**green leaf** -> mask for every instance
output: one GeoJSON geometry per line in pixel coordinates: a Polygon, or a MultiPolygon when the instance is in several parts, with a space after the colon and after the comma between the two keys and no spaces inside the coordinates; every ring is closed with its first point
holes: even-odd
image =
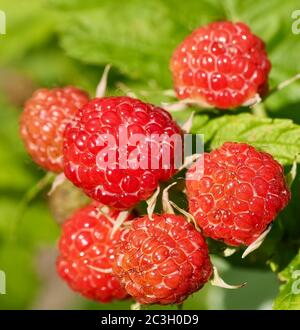
{"type": "Polygon", "coordinates": [[[208,1],[191,1],[183,3],[177,1],[155,0],[149,1],[129,0],[120,4],[119,0],[105,0],[100,2],[96,0],[90,0],[85,2],[62,0],[56,0],[51,2],[56,8],[63,9],[60,27],[61,43],[68,54],[86,63],[103,65],[110,63],[131,78],[142,80],[155,80],[159,86],[171,86],[171,76],[169,70],[169,61],[173,51],[180,41],[198,25],[206,23],[210,20],[224,16],[222,8],[218,8],[214,2],[208,1]]]}
{"type": "Polygon", "coordinates": [[[274,303],[274,309],[281,310],[300,310],[300,250],[298,255],[294,258],[288,266],[280,273],[279,272],[279,277],[281,281],[286,282],[282,285],[281,285],[279,294],[276,299],[274,303]]]}
{"type": "Polygon", "coordinates": [[[45,44],[48,41],[53,38],[55,27],[55,18],[49,7],[45,6],[45,0],[33,0],[24,2],[16,0],[3,0],[1,3],[1,9],[5,12],[6,16],[7,28],[6,35],[0,35],[0,61],[2,65],[13,61],[22,59],[25,53],[35,48],[45,44]]]}
{"type": "Polygon", "coordinates": [[[215,135],[219,129],[229,121],[229,117],[228,116],[224,116],[218,117],[215,119],[210,120],[202,121],[202,116],[197,115],[194,119],[194,122],[192,128],[192,133],[195,133],[204,134],[204,137],[205,143],[209,142],[215,135]]]}
{"type": "MultiPolygon", "coordinates": [[[[280,0],[256,1],[255,6],[251,0],[228,0],[222,1],[208,0],[204,1],[192,0],[187,1],[165,0],[156,0],[144,2],[137,0],[129,0],[121,4],[116,0],[105,0],[100,2],[96,0],[81,1],[59,0],[50,1],[54,7],[62,11],[60,29],[61,42],[68,54],[86,63],[101,64],[111,63],[125,74],[135,79],[146,80],[154,80],[162,87],[171,86],[171,81],[169,69],[169,60],[173,50],[193,29],[209,22],[222,19],[238,20],[247,23],[255,33],[261,37],[267,44],[269,55],[273,64],[273,69],[271,73],[271,80],[276,84],[300,71],[300,64],[298,58],[300,47],[298,36],[291,34],[291,14],[298,4],[298,0],[292,0],[287,3],[280,0]],[[286,49],[289,49],[289,57],[294,60],[285,61],[286,49]]],[[[268,103],[273,106],[281,102],[281,98],[286,99],[285,93],[280,93],[279,97],[275,96],[268,103]]],[[[293,100],[300,100],[295,87],[290,89],[293,100]]]]}
{"type": "Polygon", "coordinates": [[[57,44],[49,44],[30,52],[14,65],[14,69],[16,69],[27,77],[31,78],[35,83],[36,87],[47,87],[51,88],[55,86],[73,85],[85,89],[93,95],[95,93],[95,89],[102,73],[102,68],[97,68],[85,65],[81,62],[67,56],[63,50],[59,48],[57,44]]]}
{"type": "MultiPolygon", "coordinates": [[[[27,249],[36,247],[45,243],[49,244],[55,242],[59,233],[59,228],[53,219],[45,202],[38,200],[31,203],[26,210],[17,228],[17,236],[16,240],[18,244],[21,244],[27,247],[27,249]]],[[[2,197],[0,203],[1,212],[0,217],[0,242],[7,239],[12,225],[16,218],[19,200],[17,199],[6,197],[2,197]]]]}
{"type": "Polygon", "coordinates": [[[133,78],[146,79],[156,78],[157,80],[166,81],[170,84],[170,78],[168,70],[168,62],[172,51],[176,45],[173,36],[176,35],[176,28],[173,22],[169,18],[168,8],[160,1],[156,0],[149,2],[142,2],[135,0],[131,0],[124,2],[120,7],[120,2],[115,0],[106,1],[99,2],[99,6],[91,8],[89,3],[85,9],[80,5],[81,11],[72,11],[69,16],[63,13],[64,18],[61,25],[62,37],[62,45],[66,50],[68,54],[87,63],[103,65],[109,63],[116,67],[122,72],[133,78]],[[161,70],[162,66],[167,69],[161,70]]]}
{"type": "MultiPolygon", "coordinates": [[[[200,133],[205,135],[205,141],[206,143],[210,141],[210,149],[214,149],[220,146],[225,142],[229,141],[234,142],[243,142],[248,143],[260,149],[269,153],[280,162],[284,165],[292,164],[296,156],[300,154],[300,126],[287,119],[274,119],[257,117],[250,114],[240,114],[238,115],[226,115],[209,121],[207,125],[194,131],[194,133],[200,133]]],[[[300,161],[299,156],[297,161],[300,161]]]]}
{"type": "Polygon", "coordinates": [[[0,296],[0,309],[29,309],[33,299],[39,287],[39,281],[35,272],[34,265],[34,261],[32,253],[21,247],[9,244],[0,244],[0,270],[5,271],[6,281],[6,294],[0,296]]]}
{"type": "Polygon", "coordinates": [[[35,171],[36,167],[32,165],[31,159],[27,156],[19,134],[19,120],[20,112],[15,108],[2,101],[0,96],[0,105],[1,109],[0,114],[0,121],[6,125],[0,125],[0,169],[1,167],[0,176],[0,191],[11,190],[19,190],[26,189],[38,177],[35,171]]]}

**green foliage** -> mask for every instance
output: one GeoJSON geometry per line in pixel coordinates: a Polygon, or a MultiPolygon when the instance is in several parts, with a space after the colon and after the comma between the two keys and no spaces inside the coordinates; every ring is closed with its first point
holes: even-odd
{"type": "Polygon", "coordinates": [[[171,82],[169,71],[169,60],[173,50],[180,41],[195,27],[200,24],[206,23],[211,19],[224,17],[222,9],[207,1],[190,1],[191,8],[187,7],[184,3],[176,1],[169,1],[155,0],[143,2],[136,0],[125,1],[120,7],[120,2],[116,0],[105,0],[100,3],[96,0],[83,3],[78,1],[55,1],[51,3],[60,10],[64,18],[59,26],[60,28],[61,44],[68,54],[86,63],[103,65],[109,63],[131,78],[145,81],[154,80],[158,86],[170,86],[171,82]],[[194,17],[190,18],[187,13],[193,13],[194,17]]]}
{"type": "Polygon", "coordinates": [[[0,126],[0,162],[1,166],[0,177],[0,191],[2,191],[13,188],[15,190],[25,189],[32,181],[34,177],[33,171],[31,171],[28,165],[31,161],[26,157],[25,159],[25,152],[21,141],[19,137],[18,120],[20,112],[15,108],[0,100],[0,121],[5,124],[0,126]]]}
{"type": "MultiPolygon", "coordinates": [[[[271,78],[277,83],[287,78],[295,72],[300,71],[298,56],[300,48],[298,37],[291,33],[291,13],[297,6],[297,1],[282,2],[281,0],[263,1],[256,1],[255,5],[249,0],[202,1],[194,0],[183,1],[169,0],[155,0],[144,2],[136,0],[130,0],[120,4],[119,0],[109,0],[103,1],[91,0],[83,2],[78,1],[52,0],[53,6],[61,10],[63,17],[60,27],[62,45],[70,55],[86,63],[101,64],[111,63],[132,78],[145,80],[154,79],[159,86],[170,86],[170,78],[168,66],[170,55],[178,43],[191,31],[198,26],[213,20],[226,19],[242,20],[251,26],[252,30],[263,38],[267,44],[273,67],[271,78]],[[288,49],[289,61],[284,60],[288,49]]],[[[289,94],[289,99],[298,100],[296,89],[292,88],[289,94]]]]}
{"type": "Polygon", "coordinates": [[[27,250],[14,244],[1,244],[0,253],[0,269],[5,272],[6,278],[6,294],[0,296],[0,309],[24,309],[29,307],[39,288],[39,281],[34,266],[34,256],[31,251],[27,251],[27,250]]]}
{"type": "Polygon", "coordinates": [[[296,256],[290,263],[283,271],[279,273],[279,279],[285,283],[280,286],[280,292],[274,303],[274,309],[285,310],[300,310],[300,251],[296,256]]]}
{"type": "Polygon", "coordinates": [[[1,64],[10,63],[13,61],[20,60],[25,55],[36,48],[47,43],[53,36],[55,25],[55,20],[52,13],[47,6],[44,6],[45,2],[40,0],[23,1],[11,0],[1,1],[1,8],[6,14],[7,20],[7,34],[3,36],[0,36],[0,54],[1,64]]]}
{"type": "Polygon", "coordinates": [[[27,208],[21,220],[16,227],[17,231],[13,233],[13,237],[11,237],[11,231],[17,218],[18,207],[20,203],[21,198],[29,188],[35,184],[43,173],[35,168],[25,152],[20,139],[18,131],[18,118],[20,113],[18,109],[7,104],[8,103],[0,100],[0,119],[3,124],[0,129],[0,211],[0,270],[5,271],[7,280],[7,294],[0,297],[0,309],[20,309],[29,308],[39,288],[39,280],[36,272],[35,255],[39,247],[46,244],[54,244],[58,236],[59,231],[57,226],[51,217],[43,199],[39,199],[29,206],[27,208]]]}
{"type": "MultiPolygon", "coordinates": [[[[292,120],[286,119],[275,119],[258,117],[250,114],[241,114],[237,115],[225,115],[209,121],[206,125],[198,127],[194,125],[193,132],[204,134],[205,138],[205,141],[209,143],[210,149],[214,149],[220,146],[226,141],[241,142],[245,142],[271,154],[280,162],[284,165],[290,165],[300,153],[300,126],[293,123],[292,120]]],[[[300,157],[297,158],[300,162],[300,157]]]]}

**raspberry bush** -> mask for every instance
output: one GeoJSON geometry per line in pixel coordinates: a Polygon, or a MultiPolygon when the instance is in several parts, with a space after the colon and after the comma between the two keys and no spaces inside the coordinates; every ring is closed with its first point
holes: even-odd
{"type": "MultiPolygon", "coordinates": [[[[0,102],[3,121],[0,132],[0,188],[5,194],[1,200],[0,243],[0,266],[9,278],[7,291],[13,292],[0,298],[0,308],[29,308],[33,307],[70,308],[77,303],[80,308],[128,308],[137,301],[144,308],[174,308],[181,303],[187,309],[261,308],[268,301],[268,309],[300,309],[299,294],[295,294],[296,271],[300,270],[299,177],[297,166],[300,160],[299,63],[300,42],[291,15],[298,5],[296,0],[285,2],[278,0],[252,2],[243,0],[216,2],[161,0],[146,2],[130,0],[120,4],[118,0],[88,2],[60,0],[32,1],[24,7],[15,0],[4,0],[3,9],[14,20],[8,34],[0,37],[0,102]],[[194,138],[200,134],[204,144],[204,154],[198,155],[191,166],[166,168],[159,160],[157,168],[140,168],[136,165],[154,148],[156,161],[165,153],[163,147],[169,137],[177,133],[181,139],[188,130],[194,138]],[[115,169],[108,169],[102,166],[109,156],[99,152],[109,144],[102,140],[106,134],[118,138],[122,124],[130,135],[137,133],[144,135],[146,144],[126,143],[126,150],[120,141],[109,146],[108,150],[116,150],[115,169]],[[216,270],[230,282],[249,283],[227,296],[226,289],[213,286],[218,282],[216,270]],[[94,95],[101,72],[107,64],[111,65],[105,97],[94,95]],[[120,168],[121,158],[132,151],[136,152],[129,169],[120,168]],[[49,298],[53,285],[58,289],[52,307],[49,298]],[[165,134],[164,140],[159,140],[152,134],[165,134]],[[24,39],[20,43],[19,28],[24,31],[24,39]],[[204,177],[193,175],[200,169],[204,177]]],[[[182,149],[175,149],[171,143],[171,161],[182,155],[182,149]]]]}

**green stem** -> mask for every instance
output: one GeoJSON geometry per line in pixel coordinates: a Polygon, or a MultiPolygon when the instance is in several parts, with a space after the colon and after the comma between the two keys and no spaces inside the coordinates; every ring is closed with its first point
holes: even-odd
{"type": "Polygon", "coordinates": [[[177,304],[177,309],[179,310],[183,310],[183,303],[179,303],[181,304],[177,304]]]}
{"type": "Polygon", "coordinates": [[[29,204],[37,197],[39,193],[47,187],[53,180],[55,176],[53,173],[49,172],[32,187],[28,190],[22,198],[17,208],[16,215],[16,216],[13,220],[11,228],[10,237],[11,240],[15,240],[17,237],[17,232],[24,215],[29,204]]]}
{"type": "Polygon", "coordinates": [[[291,188],[294,181],[296,177],[297,173],[297,162],[298,156],[299,155],[295,156],[295,158],[293,162],[292,167],[289,173],[285,176],[288,187],[291,188]]]}
{"type": "Polygon", "coordinates": [[[258,117],[267,117],[267,113],[265,108],[264,103],[261,102],[257,104],[252,107],[252,111],[253,115],[257,116],[258,117]]]}
{"type": "Polygon", "coordinates": [[[280,83],[274,88],[269,91],[268,95],[266,95],[264,99],[268,98],[269,97],[277,92],[281,91],[282,90],[297,81],[300,80],[300,73],[299,73],[280,83]]]}
{"type": "Polygon", "coordinates": [[[237,13],[234,3],[234,1],[230,0],[223,2],[223,8],[225,15],[226,19],[230,20],[231,21],[236,22],[240,21],[240,20],[237,13]]]}

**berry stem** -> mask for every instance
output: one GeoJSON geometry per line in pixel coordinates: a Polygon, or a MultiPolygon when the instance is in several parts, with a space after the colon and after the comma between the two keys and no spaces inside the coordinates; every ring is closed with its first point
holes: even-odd
{"type": "Polygon", "coordinates": [[[57,187],[61,185],[65,182],[66,178],[63,172],[59,174],[55,177],[55,178],[52,184],[50,191],[48,192],[48,196],[51,196],[53,194],[57,187]]]}
{"type": "Polygon", "coordinates": [[[35,185],[28,190],[22,198],[17,208],[16,216],[14,220],[12,223],[11,230],[9,238],[13,240],[17,240],[17,232],[20,225],[20,223],[25,213],[28,206],[38,195],[38,194],[42,191],[49,185],[53,182],[55,175],[54,173],[50,172],[48,172],[45,176],[38,181],[35,185]]]}
{"type": "MultiPolygon", "coordinates": [[[[279,91],[283,89],[296,81],[300,79],[300,73],[299,73],[294,76],[282,82],[276,87],[274,91],[279,91]]],[[[272,91],[271,92],[272,94],[272,91]]]]}
{"type": "Polygon", "coordinates": [[[191,103],[191,100],[182,100],[172,103],[161,103],[161,106],[166,110],[170,112],[179,112],[187,109],[189,104],[191,103]]]}
{"type": "Polygon", "coordinates": [[[267,96],[263,99],[265,99],[269,97],[277,92],[278,92],[282,90],[290,85],[295,82],[299,80],[300,80],[300,73],[298,73],[290,78],[278,84],[277,86],[270,90],[270,91],[267,96]]]}
{"type": "Polygon", "coordinates": [[[181,208],[176,204],[174,202],[170,201],[169,203],[170,203],[172,207],[176,209],[178,211],[185,216],[188,222],[193,223],[197,231],[201,232],[201,230],[198,225],[194,218],[190,213],[185,210],[181,208]]]}
{"type": "Polygon", "coordinates": [[[177,304],[177,309],[179,310],[183,310],[183,303],[179,303],[181,304],[177,304]]]}
{"type": "Polygon", "coordinates": [[[136,98],[138,98],[137,94],[130,89],[127,85],[122,82],[117,82],[117,84],[116,84],[118,88],[122,93],[129,97],[136,98]]]}
{"type": "Polygon", "coordinates": [[[224,0],[223,5],[223,9],[227,20],[234,21],[234,22],[238,22],[240,19],[238,17],[235,6],[234,6],[233,2],[229,1],[225,2],[224,0]]]}
{"type": "Polygon", "coordinates": [[[113,239],[115,233],[120,229],[123,224],[127,219],[130,213],[130,211],[129,210],[125,211],[121,211],[114,223],[113,226],[111,233],[110,238],[113,239]]]}
{"type": "Polygon", "coordinates": [[[146,202],[148,206],[147,207],[147,213],[149,217],[152,221],[153,217],[153,215],[156,204],[157,198],[160,192],[160,186],[158,186],[156,190],[153,194],[146,202]]]}
{"type": "Polygon", "coordinates": [[[246,285],[246,282],[239,285],[231,285],[226,283],[220,276],[218,271],[216,267],[214,265],[213,270],[213,276],[210,282],[211,284],[211,285],[227,289],[237,289],[242,287],[246,285]]]}
{"type": "Polygon", "coordinates": [[[190,133],[193,123],[194,115],[195,115],[195,111],[193,111],[190,115],[186,122],[182,125],[182,129],[186,134],[190,133]]]}
{"type": "Polygon", "coordinates": [[[140,307],[142,307],[140,303],[136,302],[137,303],[132,304],[130,308],[132,310],[141,310],[142,308],[140,307]]]}
{"type": "Polygon", "coordinates": [[[224,257],[228,257],[231,256],[237,252],[237,248],[235,247],[227,247],[226,249],[222,251],[222,253],[224,257]]]}
{"type": "Polygon", "coordinates": [[[252,252],[259,248],[263,242],[270,231],[272,227],[272,225],[269,225],[269,226],[255,241],[248,246],[242,255],[242,259],[243,259],[252,252]]]}
{"type": "Polygon", "coordinates": [[[261,117],[267,117],[267,115],[265,107],[263,103],[261,102],[258,103],[252,107],[252,112],[254,116],[261,117]]]}
{"type": "Polygon", "coordinates": [[[98,85],[96,89],[96,97],[104,97],[106,93],[107,83],[109,71],[111,67],[111,65],[109,64],[105,66],[102,76],[98,85]]]}
{"type": "Polygon", "coordinates": [[[289,187],[290,189],[296,177],[297,173],[297,162],[298,156],[299,155],[295,156],[295,158],[293,162],[292,167],[289,173],[285,176],[287,184],[289,187]]]}
{"type": "Polygon", "coordinates": [[[170,214],[174,214],[174,212],[173,208],[169,199],[169,189],[173,186],[177,184],[177,182],[173,182],[173,183],[169,185],[163,190],[162,197],[162,201],[163,211],[166,213],[170,214]]]}

